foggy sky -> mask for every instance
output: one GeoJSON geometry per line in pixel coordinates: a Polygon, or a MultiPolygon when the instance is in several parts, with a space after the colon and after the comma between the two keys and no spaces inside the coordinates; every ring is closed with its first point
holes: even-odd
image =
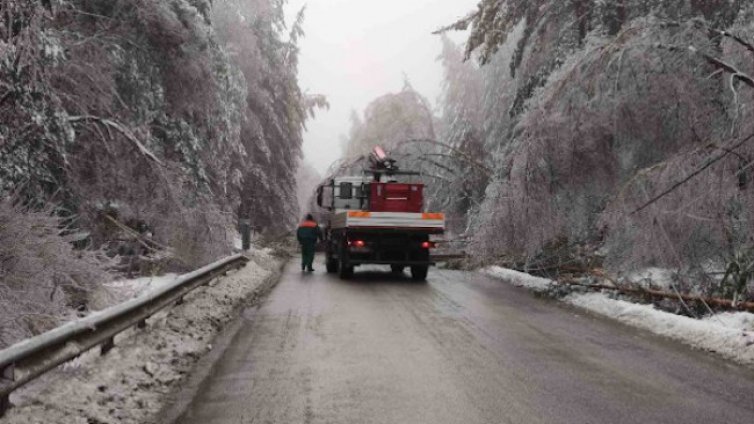
{"type": "MultiPolygon", "coordinates": [[[[400,91],[404,83],[404,75],[409,79],[413,87],[435,105],[440,92],[442,69],[436,59],[441,49],[440,38],[431,32],[466,15],[476,7],[478,0],[291,0],[288,6],[291,16],[306,3],[305,36],[301,43],[301,50],[299,78],[301,87],[307,92],[326,95],[331,105],[330,111],[319,111],[316,119],[309,122],[303,148],[306,160],[322,173],[342,154],[340,138],[349,132],[351,111],[356,110],[361,114],[368,103],[382,94],[400,91]]],[[[465,40],[463,34],[457,34],[452,37],[459,41],[465,40]]]]}

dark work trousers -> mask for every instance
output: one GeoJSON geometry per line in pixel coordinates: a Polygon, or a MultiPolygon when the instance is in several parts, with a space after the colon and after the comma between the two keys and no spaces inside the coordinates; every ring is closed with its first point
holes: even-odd
{"type": "Polygon", "coordinates": [[[306,269],[311,270],[313,269],[313,263],[315,256],[315,249],[316,243],[301,243],[302,259],[302,270],[306,269]]]}

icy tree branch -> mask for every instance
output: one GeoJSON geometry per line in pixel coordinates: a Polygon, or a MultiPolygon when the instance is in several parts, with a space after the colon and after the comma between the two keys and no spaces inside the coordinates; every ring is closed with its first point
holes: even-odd
{"type": "Polygon", "coordinates": [[[734,66],[715,57],[700,51],[695,46],[689,46],[688,50],[694,54],[698,55],[705,59],[709,64],[730,74],[735,78],[749,86],[754,88],[754,78],[741,71],[734,66]]]}
{"type": "Polygon", "coordinates": [[[426,143],[431,144],[448,149],[475,167],[480,170],[488,176],[492,176],[493,172],[490,168],[483,164],[464,152],[448,144],[440,142],[436,140],[426,139],[410,139],[398,143],[398,146],[409,144],[426,143]]]}
{"type": "Polygon", "coordinates": [[[645,209],[657,201],[671,193],[700,174],[711,166],[729,155],[734,150],[742,146],[754,138],[754,133],[734,143],[732,146],[724,148],[722,153],[711,157],[700,167],[688,175],[648,201],[638,208],[631,212],[631,215],[635,214],[645,209]]]}
{"type": "Polygon", "coordinates": [[[136,146],[139,151],[148,158],[161,166],[162,162],[149,150],[143,144],[132,132],[120,124],[109,119],[93,116],[76,116],[68,118],[68,122],[72,123],[76,123],[84,121],[92,121],[102,125],[108,128],[112,128],[120,133],[136,146]]]}

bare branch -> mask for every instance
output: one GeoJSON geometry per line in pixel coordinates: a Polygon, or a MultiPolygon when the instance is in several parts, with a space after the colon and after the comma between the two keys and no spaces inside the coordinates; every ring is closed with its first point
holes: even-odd
{"type": "Polygon", "coordinates": [[[457,154],[460,157],[486,174],[486,175],[491,177],[493,174],[492,170],[484,164],[478,161],[466,153],[448,144],[430,139],[409,139],[397,143],[398,148],[399,147],[406,144],[413,144],[426,143],[435,145],[446,148],[457,154]]]}

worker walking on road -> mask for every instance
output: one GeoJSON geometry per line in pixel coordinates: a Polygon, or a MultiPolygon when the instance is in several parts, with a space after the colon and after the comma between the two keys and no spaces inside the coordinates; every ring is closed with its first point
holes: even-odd
{"type": "Polygon", "coordinates": [[[315,250],[317,242],[322,236],[319,226],[311,214],[307,214],[303,222],[299,226],[297,232],[297,239],[301,246],[302,256],[302,271],[314,272],[313,263],[315,255],[315,250]]]}

